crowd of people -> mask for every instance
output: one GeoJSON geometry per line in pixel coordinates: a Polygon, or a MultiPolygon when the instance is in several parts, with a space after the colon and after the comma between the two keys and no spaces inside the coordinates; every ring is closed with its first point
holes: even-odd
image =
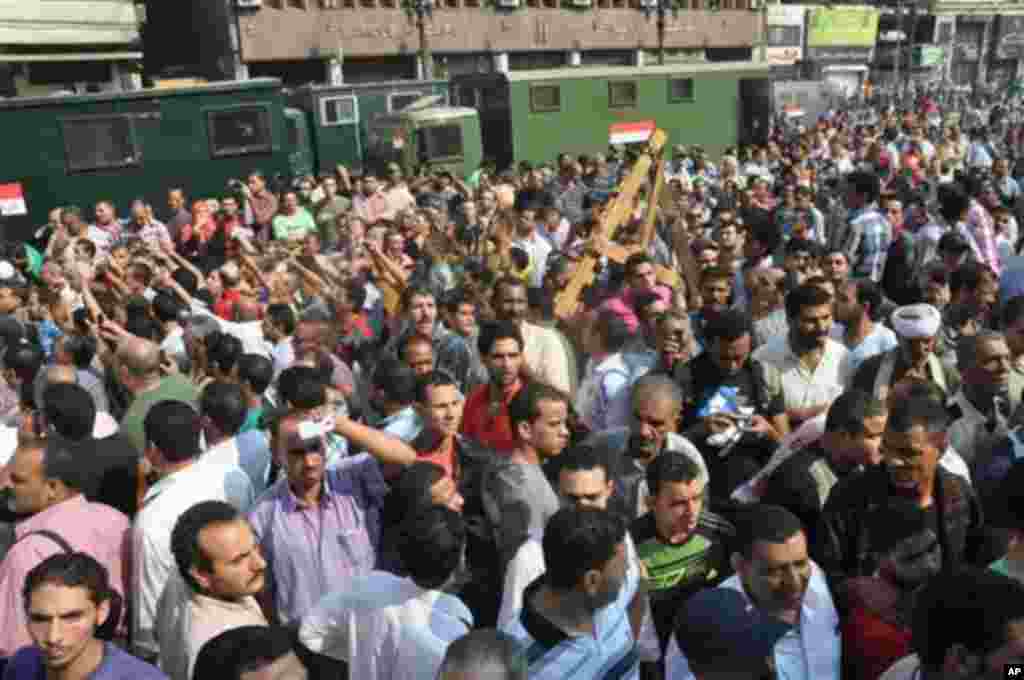
{"type": "Polygon", "coordinates": [[[29,242],[7,244],[0,256],[0,654],[3,680],[341,678],[357,680],[630,679],[933,680],[996,678],[1024,652],[1024,270],[1016,151],[1024,135],[995,138],[996,116],[971,129],[933,124],[935,104],[923,96],[903,110],[882,110],[870,125],[833,110],[805,127],[775,130],[765,145],[729,149],[714,161],[700,146],[673,146],[648,166],[644,146],[499,170],[486,163],[467,179],[388,165],[378,175],[345,169],[272,187],[257,169],[216,198],[187,199],[188,187],[169,189],[166,204],[58,206],[29,242]]]}

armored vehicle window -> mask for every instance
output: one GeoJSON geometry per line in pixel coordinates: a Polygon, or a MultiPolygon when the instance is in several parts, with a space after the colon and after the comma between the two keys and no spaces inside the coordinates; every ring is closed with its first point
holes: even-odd
{"type": "Polygon", "coordinates": [[[131,116],[111,115],[69,118],[61,121],[68,171],[76,172],[141,165],[141,155],[135,136],[131,116]]]}
{"type": "Polygon", "coordinates": [[[321,116],[321,125],[325,127],[336,126],[346,124],[352,124],[358,122],[358,113],[355,95],[345,95],[343,96],[325,97],[320,100],[321,116]]]}
{"type": "Polygon", "coordinates": [[[530,88],[531,110],[534,112],[552,112],[560,110],[560,87],[556,85],[535,85],[530,88]]]}
{"type": "Polygon", "coordinates": [[[609,107],[614,108],[635,107],[637,103],[637,86],[635,82],[626,81],[608,82],[609,107]]]}
{"type": "Polygon", "coordinates": [[[417,131],[419,139],[418,151],[421,162],[441,158],[448,158],[461,157],[463,153],[462,135],[460,126],[452,124],[423,128],[417,131]]]}
{"type": "Polygon", "coordinates": [[[673,78],[668,80],[669,88],[669,102],[693,101],[695,97],[694,92],[694,82],[692,78],[673,78]]]}
{"type": "Polygon", "coordinates": [[[268,152],[272,150],[272,136],[270,112],[268,106],[246,106],[236,108],[212,111],[207,114],[211,150],[214,157],[232,156],[268,152]]]}

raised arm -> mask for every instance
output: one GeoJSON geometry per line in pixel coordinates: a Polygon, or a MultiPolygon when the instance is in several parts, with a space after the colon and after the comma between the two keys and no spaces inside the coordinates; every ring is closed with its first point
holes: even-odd
{"type": "Polygon", "coordinates": [[[378,459],[381,463],[405,466],[411,465],[417,458],[416,451],[403,441],[382,431],[358,423],[345,416],[337,416],[335,423],[335,432],[360,448],[364,449],[378,459]]]}

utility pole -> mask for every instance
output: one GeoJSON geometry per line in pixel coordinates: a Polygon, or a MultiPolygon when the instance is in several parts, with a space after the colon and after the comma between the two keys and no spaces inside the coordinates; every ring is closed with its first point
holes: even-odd
{"type": "Polygon", "coordinates": [[[420,46],[419,55],[420,69],[419,78],[426,80],[432,79],[434,75],[433,59],[426,30],[427,19],[431,18],[434,4],[432,0],[409,0],[407,7],[407,12],[415,17],[418,29],[420,46]]]}
{"type": "Polygon", "coordinates": [[[894,73],[893,92],[898,97],[901,80],[901,66],[903,42],[903,38],[904,34],[903,29],[904,24],[903,19],[903,15],[904,9],[903,0],[898,0],[897,7],[898,24],[897,37],[897,47],[894,58],[894,73]]]}

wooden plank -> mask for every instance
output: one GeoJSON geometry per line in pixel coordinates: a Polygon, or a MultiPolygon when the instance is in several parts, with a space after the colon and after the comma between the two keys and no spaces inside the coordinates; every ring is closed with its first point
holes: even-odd
{"type": "MultiPolygon", "coordinates": [[[[619,226],[627,220],[633,209],[633,200],[642,183],[645,179],[656,155],[660,153],[667,140],[666,132],[657,129],[652,135],[647,150],[637,161],[633,169],[618,189],[618,195],[602,217],[598,230],[607,242],[611,242],[619,226]]],[[[593,281],[598,259],[587,252],[580,261],[568,285],[555,297],[555,316],[562,319],[568,319],[575,313],[583,290],[593,281]]]]}

